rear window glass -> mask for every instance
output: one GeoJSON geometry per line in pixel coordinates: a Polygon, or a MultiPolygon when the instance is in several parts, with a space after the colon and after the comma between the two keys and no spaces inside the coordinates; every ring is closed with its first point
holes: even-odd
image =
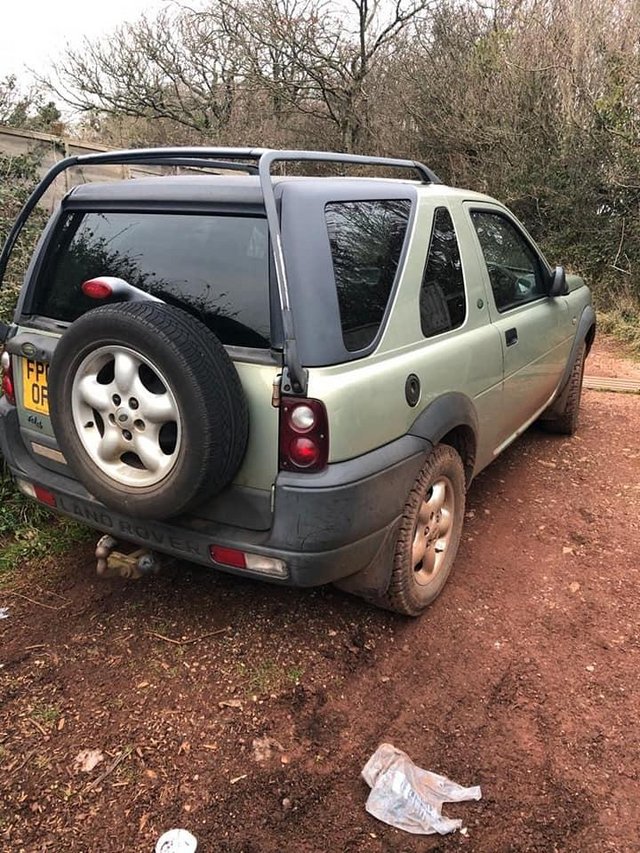
{"type": "Polygon", "coordinates": [[[385,313],[398,268],[412,203],[408,199],[332,202],[324,206],[333,263],[344,343],[347,350],[356,351],[366,347],[375,339],[385,313]]]}
{"type": "Polygon", "coordinates": [[[35,309],[40,315],[71,322],[98,303],[82,295],[81,286],[84,281],[99,276],[115,276],[172,304],[181,306],[200,319],[227,345],[267,348],[270,344],[269,246],[266,218],[214,215],[117,212],[89,212],[70,215],[58,235],[51,262],[40,283],[35,309]]]}

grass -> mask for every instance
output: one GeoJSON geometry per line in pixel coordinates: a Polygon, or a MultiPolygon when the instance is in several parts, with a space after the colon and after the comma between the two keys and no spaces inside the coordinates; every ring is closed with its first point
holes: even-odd
{"type": "Polygon", "coordinates": [[[20,493],[6,471],[2,470],[0,474],[0,585],[4,585],[19,566],[26,561],[66,552],[75,543],[87,538],[87,528],[73,521],[57,517],[35,501],[24,496],[20,493]]]}
{"type": "Polygon", "coordinates": [[[304,671],[300,666],[283,667],[273,660],[266,660],[256,665],[248,667],[243,663],[238,666],[238,674],[245,682],[245,689],[248,694],[266,694],[284,689],[289,685],[295,686],[301,682],[304,671]]]}
{"type": "Polygon", "coordinates": [[[57,722],[61,715],[61,712],[59,708],[53,705],[40,704],[34,707],[31,713],[31,717],[46,726],[52,726],[57,722]]]}
{"type": "Polygon", "coordinates": [[[623,306],[603,311],[599,311],[597,317],[599,330],[623,344],[631,357],[640,359],[640,324],[637,311],[623,306]]]}

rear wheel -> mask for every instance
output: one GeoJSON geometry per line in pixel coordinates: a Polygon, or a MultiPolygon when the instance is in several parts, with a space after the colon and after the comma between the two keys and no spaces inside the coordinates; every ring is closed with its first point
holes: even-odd
{"type": "Polygon", "coordinates": [[[405,615],[418,616],[440,593],[453,567],[460,540],[465,508],[465,476],[463,463],[458,453],[450,446],[438,445],[428,458],[408,497],[396,543],[393,570],[384,603],[388,608],[405,615]]]}

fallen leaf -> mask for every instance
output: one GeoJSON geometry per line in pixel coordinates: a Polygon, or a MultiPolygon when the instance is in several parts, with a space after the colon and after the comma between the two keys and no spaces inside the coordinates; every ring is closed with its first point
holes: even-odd
{"type": "Polygon", "coordinates": [[[87,773],[91,772],[96,766],[104,760],[104,756],[100,750],[94,749],[85,749],[78,754],[74,760],[74,767],[82,772],[87,773]]]}
{"type": "Polygon", "coordinates": [[[252,744],[254,759],[256,762],[261,763],[269,760],[273,756],[275,752],[283,752],[283,746],[276,740],[267,736],[263,736],[265,737],[253,739],[252,744]]]}

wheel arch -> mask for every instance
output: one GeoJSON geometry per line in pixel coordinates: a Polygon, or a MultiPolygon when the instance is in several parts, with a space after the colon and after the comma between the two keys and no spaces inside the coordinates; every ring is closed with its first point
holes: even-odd
{"type": "Polygon", "coordinates": [[[466,486],[470,485],[475,469],[479,427],[477,413],[472,400],[467,396],[459,392],[449,392],[432,401],[418,416],[410,428],[409,433],[427,440],[434,446],[440,443],[453,447],[461,456],[465,471],[466,486]]]}
{"type": "Polygon", "coordinates": [[[586,347],[586,355],[588,355],[594,341],[596,333],[596,318],[592,305],[587,305],[584,309],[580,318],[564,372],[558,387],[557,395],[547,411],[542,414],[541,420],[551,420],[564,410],[569,392],[569,382],[574,365],[583,345],[586,347]]]}

